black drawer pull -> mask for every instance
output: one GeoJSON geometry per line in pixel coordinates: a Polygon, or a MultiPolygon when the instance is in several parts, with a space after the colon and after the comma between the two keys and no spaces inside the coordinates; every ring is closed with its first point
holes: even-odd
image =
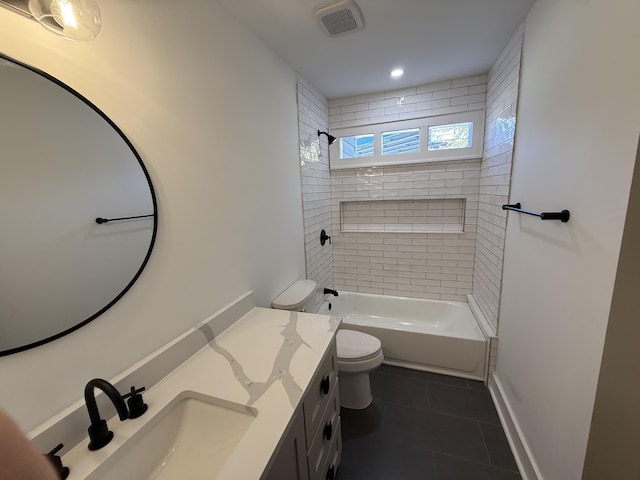
{"type": "Polygon", "coordinates": [[[321,380],[320,387],[321,393],[326,396],[329,392],[330,386],[330,379],[329,375],[327,375],[321,380]]]}
{"type": "Polygon", "coordinates": [[[332,436],[333,430],[332,425],[332,421],[328,421],[323,430],[323,436],[326,442],[330,441],[332,436]]]}
{"type": "Polygon", "coordinates": [[[334,480],[335,478],[335,465],[331,465],[327,471],[326,480],[334,480]]]}

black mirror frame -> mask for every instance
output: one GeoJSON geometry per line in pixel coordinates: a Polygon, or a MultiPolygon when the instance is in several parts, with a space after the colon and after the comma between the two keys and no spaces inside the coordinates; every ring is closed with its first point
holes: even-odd
{"type": "Polygon", "coordinates": [[[150,244],[144,259],[134,276],[124,288],[116,297],[90,317],[63,331],[38,341],[9,349],[0,351],[0,357],[9,355],[38,347],[67,335],[86,325],[107,311],[125,295],[137,280],[146,266],[153,250],[156,238],[158,225],[158,207],[154,188],[148,171],[139,154],[133,145],[120,128],[98,107],[77,91],[48,73],[19,61],[0,52],[0,60],[5,60],[27,69],[53,82],[82,101],[93,110],[113,128],[133,153],[141,168],[147,181],[153,206],[153,216],[154,224],[150,244]]]}

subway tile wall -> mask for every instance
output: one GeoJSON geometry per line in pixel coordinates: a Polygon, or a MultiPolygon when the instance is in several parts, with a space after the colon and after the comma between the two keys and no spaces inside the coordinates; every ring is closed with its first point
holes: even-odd
{"type": "Polygon", "coordinates": [[[464,229],[465,203],[464,199],[456,198],[446,199],[406,200],[373,200],[341,202],[341,231],[374,232],[432,233],[439,232],[457,232],[462,233],[464,229]]]}
{"type": "Polygon", "coordinates": [[[326,131],[328,127],[328,104],[326,98],[302,77],[298,75],[298,104],[300,157],[304,221],[306,265],[307,278],[316,281],[318,285],[318,301],[322,300],[319,292],[325,287],[333,288],[333,272],[332,245],[327,242],[323,247],[320,243],[320,233],[323,228],[331,236],[331,207],[328,147],[326,136],[318,137],[317,130],[326,131]]]}
{"type": "Polygon", "coordinates": [[[407,120],[430,116],[449,114],[478,109],[485,108],[487,81],[487,75],[480,75],[424,85],[403,89],[335,99],[329,102],[329,121],[331,128],[337,128],[357,126],[394,121],[407,120]]]}
{"type": "Polygon", "coordinates": [[[480,184],[473,286],[473,295],[491,326],[497,331],[498,321],[507,212],[501,209],[502,204],[508,203],[517,107],[520,65],[524,26],[521,25],[503,51],[489,73],[487,87],[485,136],[484,152],[480,172],[480,184]]]}
{"type": "Polygon", "coordinates": [[[472,289],[480,166],[480,160],[455,161],[407,166],[331,171],[331,185],[334,287],[341,290],[421,298],[464,301],[472,289]],[[443,199],[450,198],[465,198],[465,233],[396,233],[340,232],[340,202],[358,199],[380,200],[390,198],[398,200],[443,199]],[[430,182],[445,178],[444,186],[427,186],[430,182]]]}
{"type": "MultiPolygon", "coordinates": [[[[480,169],[481,159],[461,161],[438,162],[406,166],[340,170],[331,171],[331,185],[334,285],[338,290],[422,298],[465,301],[473,286],[480,169]],[[422,200],[426,199],[464,199],[465,207],[464,233],[396,233],[340,232],[341,202],[371,200],[422,200]]],[[[331,100],[329,104],[330,128],[336,128],[454,113],[485,107],[486,74],[398,90],[331,100]]]]}

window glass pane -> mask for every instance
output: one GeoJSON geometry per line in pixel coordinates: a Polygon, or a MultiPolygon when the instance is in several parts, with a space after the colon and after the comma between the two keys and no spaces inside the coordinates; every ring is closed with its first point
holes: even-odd
{"type": "Polygon", "coordinates": [[[386,132],[382,133],[382,155],[389,155],[402,153],[419,152],[420,150],[420,129],[416,128],[417,129],[411,129],[398,131],[386,132]]]}
{"type": "Polygon", "coordinates": [[[366,134],[364,135],[359,135],[340,138],[340,158],[345,159],[349,158],[370,157],[374,154],[374,134],[366,134]]]}
{"type": "Polygon", "coordinates": [[[473,124],[471,122],[434,126],[428,128],[428,151],[464,148],[470,148],[472,145],[472,138],[473,124]]]}

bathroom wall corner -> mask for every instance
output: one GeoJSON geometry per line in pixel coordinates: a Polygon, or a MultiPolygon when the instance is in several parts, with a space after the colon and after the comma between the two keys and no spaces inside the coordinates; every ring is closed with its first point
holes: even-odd
{"type": "Polygon", "coordinates": [[[519,87],[520,65],[525,23],[521,23],[488,74],[484,150],[480,171],[480,183],[473,283],[473,295],[490,325],[497,333],[500,301],[507,212],[501,209],[502,204],[508,203],[509,195],[519,87]]]}
{"type": "Polygon", "coordinates": [[[328,100],[316,88],[300,75],[298,75],[297,85],[300,163],[302,187],[302,197],[304,224],[306,278],[315,281],[317,286],[318,305],[324,299],[322,292],[324,288],[333,288],[333,268],[332,243],[328,242],[321,246],[320,238],[322,229],[331,237],[331,199],[328,144],[325,135],[320,138],[317,134],[318,130],[327,131],[329,123],[328,100]]]}

